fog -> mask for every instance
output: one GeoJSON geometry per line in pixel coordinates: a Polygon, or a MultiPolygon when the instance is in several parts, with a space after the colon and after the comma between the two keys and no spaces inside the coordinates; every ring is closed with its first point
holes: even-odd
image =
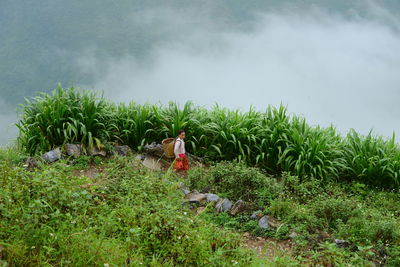
{"type": "Polygon", "coordinates": [[[290,113],[303,115],[310,124],[328,126],[332,124],[344,135],[351,127],[364,134],[373,129],[376,134],[390,136],[395,132],[400,135],[400,106],[396,104],[400,97],[400,5],[395,1],[327,1],[321,1],[317,4],[312,1],[252,1],[246,2],[202,1],[184,2],[171,0],[160,3],[152,1],[142,5],[128,1],[105,8],[102,1],[92,3],[101,13],[96,17],[87,17],[83,11],[91,6],[90,1],[74,5],[61,1],[39,4],[32,1],[32,8],[8,0],[12,11],[3,14],[0,7],[0,21],[6,16],[15,33],[0,28],[0,37],[6,37],[8,46],[0,46],[0,59],[18,62],[18,67],[0,62],[0,124],[0,145],[16,137],[16,129],[9,124],[17,121],[15,111],[17,103],[39,91],[48,91],[55,88],[57,82],[62,82],[65,87],[72,83],[84,89],[104,90],[106,96],[114,101],[152,103],[175,101],[182,104],[187,101],[209,107],[214,104],[246,111],[251,105],[262,112],[269,105],[286,105],[290,113]],[[28,21],[24,25],[14,18],[13,24],[9,21],[18,14],[28,21]],[[25,29],[28,22],[37,30],[25,31],[17,35],[19,29],[25,29]],[[54,19],[52,26],[45,24],[54,19]],[[24,54],[25,45],[30,50],[24,54]]]}
{"type": "MultiPolygon", "coordinates": [[[[400,98],[400,36],[398,30],[398,19],[387,11],[374,5],[371,12],[374,16],[368,19],[362,18],[355,15],[347,17],[329,14],[317,9],[302,14],[286,13],[273,13],[259,14],[257,22],[251,30],[242,32],[224,32],[211,28],[187,29],[193,25],[184,25],[184,20],[177,21],[172,13],[163,12],[146,20],[151,22],[151,18],[170,23],[177,29],[184,33],[186,37],[158,49],[154,60],[147,65],[140,64],[128,55],[123,59],[106,63],[107,71],[95,83],[84,86],[105,90],[107,96],[116,101],[134,100],[140,103],[148,102],[152,103],[172,100],[182,103],[190,99],[199,104],[209,106],[214,103],[247,111],[251,104],[261,111],[269,104],[277,106],[281,103],[288,106],[290,112],[304,115],[311,124],[328,126],[333,123],[343,134],[352,128],[366,135],[373,128],[375,133],[390,136],[395,131],[400,134],[400,106],[396,104],[400,98]]],[[[95,65],[100,64],[95,58],[89,57],[79,60],[86,70],[95,70],[95,65]]]]}

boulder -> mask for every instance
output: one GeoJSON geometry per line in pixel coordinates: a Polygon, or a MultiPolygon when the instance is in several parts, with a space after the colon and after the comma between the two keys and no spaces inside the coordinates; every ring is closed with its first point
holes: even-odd
{"type": "Polygon", "coordinates": [[[198,192],[196,191],[194,191],[187,194],[186,193],[185,199],[187,199],[190,203],[195,204],[200,204],[206,200],[206,195],[198,192]]]}
{"type": "Polygon", "coordinates": [[[163,148],[161,144],[158,144],[154,142],[149,145],[146,145],[144,148],[145,153],[149,155],[160,157],[162,157],[164,154],[163,148]]]}
{"type": "Polygon", "coordinates": [[[81,154],[82,149],[80,144],[66,144],[65,147],[65,151],[67,155],[67,156],[71,156],[75,158],[78,158],[81,154]]]}
{"type": "Polygon", "coordinates": [[[89,155],[92,156],[100,156],[105,157],[106,155],[106,151],[103,149],[98,148],[94,146],[90,149],[89,150],[89,155]]]}
{"type": "Polygon", "coordinates": [[[215,209],[217,213],[226,212],[230,210],[233,204],[232,203],[229,199],[225,198],[226,199],[219,199],[216,204],[215,209]]]}
{"type": "Polygon", "coordinates": [[[270,224],[269,223],[268,218],[267,216],[263,216],[258,222],[258,224],[261,229],[268,229],[270,228],[270,224]]]}
{"type": "Polygon", "coordinates": [[[244,201],[240,200],[238,200],[232,207],[230,211],[230,213],[233,217],[234,216],[247,210],[248,208],[248,207],[244,201]]]}
{"type": "Polygon", "coordinates": [[[206,200],[208,203],[211,202],[216,202],[221,198],[217,195],[212,193],[208,193],[207,195],[206,193],[206,200]]]}
{"type": "Polygon", "coordinates": [[[50,151],[42,155],[42,158],[46,161],[50,163],[54,162],[60,159],[61,159],[61,152],[60,148],[56,148],[56,149],[50,151]]]}
{"type": "Polygon", "coordinates": [[[124,146],[115,146],[114,148],[115,154],[122,156],[127,156],[132,153],[132,151],[130,147],[126,145],[122,145],[124,146]]]}

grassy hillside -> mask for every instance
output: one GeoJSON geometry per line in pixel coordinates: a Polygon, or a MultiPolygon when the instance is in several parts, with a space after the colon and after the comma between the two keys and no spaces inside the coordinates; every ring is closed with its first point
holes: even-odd
{"type": "Polygon", "coordinates": [[[207,168],[193,168],[184,180],[171,173],[153,172],[143,168],[135,156],[103,158],[82,156],[71,164],[65,159],[49,165],[40,163],[38,169],[28,170],[23,166],[25,156],[15,149],[0,150],[0,266],[223,266],[398,266],[400,257],[400,200],[398,192],[388,192],[369,188],[359,183],[323,182],[314,178],[302,183],[298,177],[287,174],[275,178],[236,162],[222,162],[207,168]],[[182,181],[193,189],[210,191],[234,201],[241,199],[249,203],[251,209],[234,217],[226,213],[215,214],[213,204],[208,204],[203,211],[190,210],[188,205],[183,205],[183,194],[178,188],[182,181]],[[275,219],[278,225],[264,231],[249,217],[256,210],[275,219]],[[335,239],[345,240],[344,248],[337,247],[335,239]],[[257,242],[257,249],[248,249],[253,247],[257,242]]]}
{"type": "Polygon", "coordinates": [[[178,179],[172,175],[150,172],[140,167],[134,158],[115,158],[102,162],[98,157],[95,161],[98,165],[89,171],[90,159],[84,157],[77,160],[74,166],[68,166],[65,160],[50,166],[44,165],[33,171],[27,171],[19,164],[15,165],[7,159],[16,158],[3,150],[0,165],[0,266],[168,266],[184,265],[189,266],[209,264],[216,266],[230,266],[233,259],[244,266],[251,261],[251,254],[241,248],[238,236],[206,222],[195,216],[190,216],[188,207],[182,204],[182,195],[178,190],[178,179]]]}

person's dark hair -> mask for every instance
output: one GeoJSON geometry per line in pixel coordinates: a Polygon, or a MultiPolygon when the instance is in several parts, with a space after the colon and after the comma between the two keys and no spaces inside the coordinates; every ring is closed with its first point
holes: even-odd
{"type": "Polygon", "coordinates": [[[184,133],[186,132],[182,129],[181,128],[178,132],[178,136],[182,134],[183,133],[184,133]]]}

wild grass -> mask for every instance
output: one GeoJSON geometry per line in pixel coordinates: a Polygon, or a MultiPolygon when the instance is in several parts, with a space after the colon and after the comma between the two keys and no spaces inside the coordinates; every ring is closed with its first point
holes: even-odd
{"type": "Polygon", "coordinates": [[[373,266],[378,263],[384,266],[398,266],[400,252],[399,248],[400,240],[400,221],[398,216],[400,212],[400,198],[398,192],[391,192],[369,188],[361,188],[356,183],[352,184],[332,181],[323,181],[319,179],[309,179],[302,182],[299,177],[284,173],[279,182],[276,178],[264,174],[255,168],[250,168],[238,163],[228,163],[222,162],[207,169],[197,168],[190,170],[187,181],[191,189],[208,190],[234,201],[242,199],[253,205],[253,209],[237,216],[231,216],[225,213],[215,215],[214,206],[208,207],[200,216],[204,219],[226,228],[244,232],[249,232],[255,235],[264,236],[285,242],[290,240],[292,255],[287,253],[276,259],[275,263],[282,261],[286,262],[286,266],[343,266],[373,266]],[[258,227],[257,221],[251,220],[250,216],[257,208],[260,212],[279,220],[279,225],[268,230],[263,230],[258,227]],[[337,248],[334,239],[344,240],[348,243],[346,248],[337,248]]]}
{"type": "Polygon", "coordinates": [[[251,253],[240,248],[240,241],[238,236],[191,215],[189,208],[182,204],[182,196],[178,188],[178,181],[172,176],[150,172],[140,167],[134,159],[114,157],[102,165],[104,171],[95,178],[74,175],[75,168],[67,167],[65,160],[51,165],[41,165],[39,169],[29,171],[5,161],[0,161],[0,241],[1,249],[0,266],[7,266],[200,266],[204,265],[215,266],[231,266],[233,260],[240,266],[248,266],[251,262],[251,253]]]}
{"type": "Polygon", "coordinates": [[[18,124],[20,130],[19,143],[31,155],[67,143],[81,142],[85,147],[100,146],[108,142],[128,145],[139,152],[144,145],[153,141],[160,142],[163,138],[175,136],[178,130],[182,128],[187,131],[187,148],[189,152],[213,161],[235,160],[264,169],[273,175],[287,171],[303,180],[313,178],[328,180],[344,178],[387,188],[397,188],[399,184],[400,166],[400,149],[394,138],[387,140],[372,135],[362,136],[353,131],[344,137],[340,136],[334,127],[323,128],[310,126],[303,117],[288,115],[287,110],[284,106],[275,107],[269,106],[263,113],[252,108],[247,112],[226,109],[216,105],[210,109],[196,106],[189,102],[182,107],[174,103],[163,105],[137,104],[133,102],[129,104],[117,104],[111,103],[93,93],[72,88],[66,89],[59,88],[51,94],[42,94],[32,99],[28,99],[22,107],[21,119],[18,124]]]}

